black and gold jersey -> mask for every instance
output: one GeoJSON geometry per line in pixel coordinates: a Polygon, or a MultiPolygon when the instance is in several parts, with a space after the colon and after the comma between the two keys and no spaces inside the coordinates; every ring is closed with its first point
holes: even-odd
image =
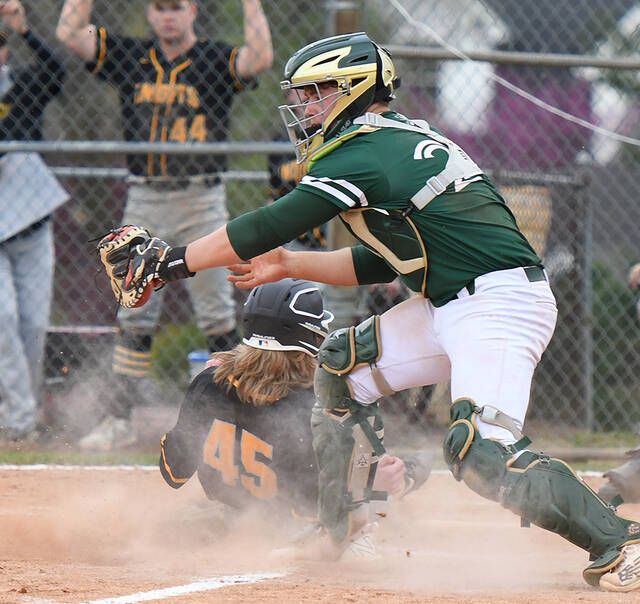
{"type": "Polygon", "coordinates": [[[38,60],[34,64],[17,69],[9,76],[11,80],[4,93],[0,93],[0,140],[42,141],[43,114],[46,106],[61,90],[65,72],[62,59],[41,39],[29,30],[23,37],[38,60]]]}
{"type": "MultiPolygon", "coordinates": [[[[114,35],[101,26],[97,32],[97,54],[95,60],[86,64],[87,69],[93,74],[118,88],[124,133],[126,141],[169,142],[218,142],[227,139],[230,108],[234,94],[249,85],[254,86],[254,81],[242,82],[235,72],[237,49],[224,43],[200,39],[189,51],[172,61],[166,60],[155,39],[139,39],[114,35]]],[[[128,164],[131,174],[150,177],[186,177],[197,174],[216,174],[226,169],[226,158],[222,156],[202,155],[150,155],[129,155],[128,164]]]]}
{"type": "Polygon", "coordinates": [[[311,389],[298,389],[272,405],[257,407],[240,401],[234,388],[228,393],[213,381],[215,368],[208,368],[196,377],[189,388],[175,427],[162,437],[159,465],[163,477],[170,486],[178,489],[196,472],[207,497],[238,508],[256,503],[284,510],[295,509],[298,513],[309,515],[314,513],[317,493],[317,472],[312,445],[310,417],[315,398],[311,389]]]}

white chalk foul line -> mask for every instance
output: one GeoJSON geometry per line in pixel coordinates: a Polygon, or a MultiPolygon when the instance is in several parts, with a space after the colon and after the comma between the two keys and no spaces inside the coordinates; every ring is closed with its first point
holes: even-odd
{"type": "Polygon", "coordinates": [[[134,604],[148,601],[165,599],[187,594],[209,591],[229,586],[251,584],[271,579],[282,577],[282,573],[256,573],[258,574],[236,575],[231,575],[218,577],[195,582],[189,584],[116,597],[89,601],[83,604],[134,604]]]}
{"type": "Polygon", "coordinates": [[[158,465],[76,465],[58,464],[0,464],[0,471],[49,471],[53,470],[58,471],[150,471],[148,472],[158,471],[158,465]]]}
{"type": "MultiPolygon", "coordinates": [[[[49,471],[53,470],[72,471],[136,471],[158,472],[158,466],[142,465],[80,465],[44,464],[22,465],[0,464],[0,471],[49,471]]],[[[602,472],[585,470],[576,472],[581,478],[591,477],[602,477],[602,472]]],[[[433,475],[452,475],[449,469],[437,469],[432,472],[433,475]]]]}

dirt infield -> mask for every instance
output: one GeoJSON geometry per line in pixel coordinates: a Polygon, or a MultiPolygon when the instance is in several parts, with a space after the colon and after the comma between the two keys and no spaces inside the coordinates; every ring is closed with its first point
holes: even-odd
{"type": "MultiPolygon", "coordinates": [[[[516,516],[477,496],[445,473],[436,473],[421,490],[394,504],[389,517],[382,521],[378,533],[383,558],[376,562],[285,567],[269,561],[267,554],[278,541],[280,527],[260,516],[231,517],[205,499],[195,482],[176,492],[165,485],[157,472],[144,469],[43,469],[21,470],[2,468],[0,472],[0,603],[49,603],[166,601],[174,603],[229,602],[474,603],[640,602],[640,594],[608,594],[588,587],[581,579],[581,569],[588,563],[586,554],[555,536],[536,528],[522,529],[516,516]],[[235,576],[236,584],[211,591],[209,584],[194,583],[229,575],[235,576]],[[240,575],[253,582],[255,572],[280,575],[253,583],[241,583],[240,575]],[[207,591],[174,595],[179,586],[207,591]],[[139,596],[140,592],[155,592],[150,596],[139,596]]],[[[625,506],[622,513],[640,518],[640,506],[625,506]]]]}

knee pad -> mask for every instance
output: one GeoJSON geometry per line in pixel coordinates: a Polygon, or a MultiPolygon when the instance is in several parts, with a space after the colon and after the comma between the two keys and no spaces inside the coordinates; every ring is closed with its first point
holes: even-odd
{"type": "Polygon", "coordinates": [[[380,319],[379,315],[374,315],[356,326],[337,330],[331,333],[320,347],[318,355],[318,365],[328,373],[342,377],[347,375],[356,368],[365,365],[369,365],[374,380],[383,397],[395,393],[389,385],[376,365],[382,353],[380,330],[380,319]]]}
{"type": "Polygon", "coordinates": [[[640,528],[639,524],[620,517],[583,482],[566,463],[543,454],[526,449],[530,441],[525,436],[514,444],[505,446],[498,442],[482,438],[476,430],[475,419],[482,411],[469,399],[460,399],[453,404],[451,411],[452,422],[446,435],[443,448],[445,460],[457,480],[462,480],[478,494],[498,502],[504,507],[520,515],[526,521],[560,535],[576,545],[590,552],[593,558],[607,555],[638,536],[640,528]]]}

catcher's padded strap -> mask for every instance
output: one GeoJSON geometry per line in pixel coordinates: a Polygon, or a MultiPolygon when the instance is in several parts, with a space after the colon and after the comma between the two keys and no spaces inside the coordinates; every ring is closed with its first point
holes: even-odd
{"type": "MultiPolygon", "coordinates": [[[[484,405],[483,407],[476,411],[479,415],[478,416],[483,422],[503,428],[509,431],[519,442],[525,438],[519,428],[515,421],[512,417],[495,407],[488,405],[484,405]]],[[[530,440],[527,444],[530,444],[530,440]]]]}
{"type": "Polygon", "coordinates": [[[373,380],[381,395],[382,396],[390,396],[396,393],[395,391],[390,385],[384,376],[383,372],[375,365],[371,365],[371,373],[373,380]]]}
{"type": "Polygon", "coordinates": [[[371,405],[365,406],[358,404],[353,404],[350,409],[350,416],[345,419],[344,425],[351,426],[359,425],[372,446],[374,453],[379,457],[385,454],[386,450],[381,440],[372,426],[369,421],[369,417],[378,418],[379,416],[377,406],[371,405]],[[369,406],[374,409],[369,410],[369,406]]]}

